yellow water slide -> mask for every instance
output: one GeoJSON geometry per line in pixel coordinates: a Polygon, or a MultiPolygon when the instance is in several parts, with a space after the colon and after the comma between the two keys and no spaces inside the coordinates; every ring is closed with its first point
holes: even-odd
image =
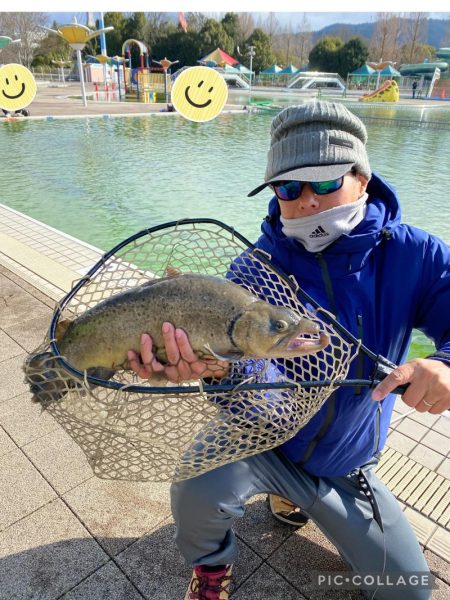
{"type": "Polygon", "coordinates": [[[396,80],[387,80],[382,86],[373,92],[368,94],[365,94],[357,100],[364,102],[398,102],[400,97],[399,93],[399,89],[396,80]]]}

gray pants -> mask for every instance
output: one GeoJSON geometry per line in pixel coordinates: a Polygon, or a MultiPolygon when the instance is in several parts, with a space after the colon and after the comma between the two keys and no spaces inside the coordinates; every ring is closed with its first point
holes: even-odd
{"type": "MultiPolygon", "coordinates": [[[[176,542],[186,561],[193,566],[230,564],[236,560],[237,550],[232,527],[235,518],[244,516],[245,502],[254,495],[260,493],[274,493],[287,498],[302,508],[336,547],[346,562],[357,572],[392,573],[417,571],[428,572],[428,567],[414,533],[395,498],[372,471],[375,461],[344,477],[322,478],[313,477],[277,451],[269,451],[244,460],[229,464],[192,479],[174,483],[171,490],[172,510],[176,525],[176,542]]],[[[374,597],[378,600],[427,600],[432,593],[428,590],[380,587],[374,597]]],[[[373,597],[373,591],[368,594],[373,597]]]]}

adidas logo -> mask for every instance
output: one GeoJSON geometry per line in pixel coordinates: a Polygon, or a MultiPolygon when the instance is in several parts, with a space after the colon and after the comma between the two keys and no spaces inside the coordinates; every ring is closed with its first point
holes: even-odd
{"type": "Polygon", "coordinates": [[[324,230],[322,226],[318,226],[309,236],[309,238],[317,238],[329,236],[330,234],[324,230]]]}

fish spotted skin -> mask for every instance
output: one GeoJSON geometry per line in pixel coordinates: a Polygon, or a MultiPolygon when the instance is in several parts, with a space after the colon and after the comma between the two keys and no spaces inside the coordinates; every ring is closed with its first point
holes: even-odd
{"type": "MultiPolygon", "coordinates": [[[[329,337],[322,335],[316,341],[298,340],[299,334],[319,334],[319,326],[286,307],[275,306],[259,299],[242,287],[224,278],[198,274],[185,274],[155,280],[115,295],[101,302],[72,321],[56,341],[62,356],[75,368],[93,375],[101,369],[104,377],[107,372],[111,377],[116,370],[129,368],[127,353],[129,349],[139,352],[141,334],[146,331],[153,337],[153,352],[159,361],[166,363],[167,359],[162,334],[162,325],[165,320],[186,331],[193,350],[200,358],[214,356],[229,360],[237,360],[241,358],[278,358],[298,356],[319,350],[329,343],[329,337]]],[[[35,394],[39,398],[39,389],[35,394]]]]}

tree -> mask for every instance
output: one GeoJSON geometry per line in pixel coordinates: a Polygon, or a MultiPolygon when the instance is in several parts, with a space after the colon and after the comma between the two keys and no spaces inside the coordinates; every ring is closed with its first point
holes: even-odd
{"type": "Polygon", "coordinates": [[[384,60],[399,61],[399,51],[400,43],[403,27],[403,21],[398,13],[378,13],[371,42],[369,48],[369,54],[373,62],[380,62],[384,60]]]}
{"type": "Polygon", "coordinates": [[[238,46],[243,47],[245,42],[250,36],[253,32],[255,28],[255,25],[253,17],[251,13],[239,13],[238,40],[238,46]]]}
{"type": "Polygon", "coordinates": [[[369,54],[368,49],[360,38],[356,37],[351,39],[341,48],[337,51],[338,65],[337,71],[343,78],[347,78],[347,74],[355,70],[365,64],[369,54]]]}
{"type": "Polygon", "coordinates": [[[188,27],[188,31],[196,33],[199,33],[202,28],[206,22],[207,18],[203,13],[197,12],[188,12],[186,19],[188,27]]]}
{"type": "Polygon", "coordinates": [[[153,47],[158,39],[166,35],[170,29],[171,24],[166,18],[166,13],[160,12],[154,12],[150,13],[146,13],[147,25],[146,37],[145,41],[146,41],[153,55],[153,47]]]}
{"type": "MultiPolygon", "coordinates": [[[[48,33],[40,42],[38,46],[31,67],[46,67],[55,68],[52,62],[54,60],[59,60],[68,61],[72,59],[74,52],[67,42],[65,42],[62,38],[51,33],[48,33]]],[[[56,22],[53,22],[51,28],[57,30],[58,26],[56,22]]]]}
{"type": "Polygon", "coordinates": [[[237,13],[227,12],[224,17],[221,21],[222,26],[226,32],[233,41],[234,47],[233,52],[239,44],[240,33],[239,28],[239,17],[237,13]]]}
{"type": "Polygon", "coordinates": [[[8,46],[2,50],[1,59],[3,63],[14,62],[19,62],[28,68],[30,68],[34,57],[37,53],[41,40],[46,37],[46,32],[40,27],[48,25],[48,14],[39,12],[9,12],[7,13],[0,13],[0,27],[1,35],[8,36],[14,39],[21,39],[21,43],[8,46]]]}
{"type": "Polygon", "coordinates": [[[196,64],[198,59],[202,56],[200,48],[200,39],[198,33],[188,30],[186,33],[182,30],[172,25],[173,28],[164,35],[158,39],[153,48],[153,55],[159,59],[167,56],[171,60],[179,60],[179,64],[175,65],[177,69],[186,66],[191,66],[196,64]]]}
{"type": "Polygon", "coordinates": [[[343,41],[337,37],[327,36],[323,38],[314,46],[309,55],[309,61],[310,69],[325,72],[338,72],[339,63],[337,51],[341,49],[344,45],[343,41]]]}
{"type": "Polygon", "coordinates": [[[104,23],[105,27],[112,26],[115,28],[107,34],[107,52],[109,56],[122,56],[122,43],[127,40],[126,34],[127,20],[122,12],[106,12],[104,15],[104,23]]]}
{"type": "Polygon", "coordinates": [[[287,25],[283,27],[280,34],[275,35],[272,39],[271,45],[276,57],[276,62],[282,65],[286,66],[293,62],[293,58],[295,50],[295,37],[290,22],[287,25]]]}
{"type": "Polygon", "coordinates": [[[234,50],[234,43],[232,38],[228,34],[221,23],[216,21],[213,19],[207,19],[199,33],[200,43],[200,55],[202,56],[218,48],[220,48],[229,54],[232,54],[234,50]]]}
{"type": "Polygon", "coordinates": [[[304,65],[308,60],[309,54],[312,48],[312,37],[311,26],[309,20],[304,12],[302,20],[299,27],[299,31],[296,36],[296,54],[298,57],[298,66],[300,67],[304,65]]]}
{"type": "Polygon", "coordinates": [[[360,38],[352,38],[345,45],[340,38],[332,37],[327,37],[322,40],[314,47],[309,56],[310,68],[328,72],[336,72],[344,78],[346,77],[348,73],[363,65],[367,60],[369,53],[367,48],[360,38]]]}
{"type": "MultiPolygon", "coordinates": [[[[274,63],[275,59],[270,42],[269,36],[259,28],[256,28],[246,42],[246,46],[254,46],[255,54],[253,60],[252,69],[258,72],[270,66],[274,63]]],[[[245,54],[247,54],[247,50],[246,48],[245,54]]]]}
{"type": "Polygon", "coordinates": [[[270,12],[265,21],[262,22],[261,28],[268,36],[271,46],[274,38],[280,30],[280,24],[274,12],[270,12]]]}
{"type": "Polygon", "coordinates": [[[125,29],[125,38],[128,39],[137,39],[135,40],[146,42],[148,37],[148,21],[144,12],[135,12],[126,20],[125,29]]]}
{"type": "Polygon", "coordinates": [[[407,31],[407,43],[409,47],[409,58],[408,62],[412,64],[417,45],[424,42],[428,25],[428,13],[420,12],[415,13],[410,13],[409,18],[409,25],[407,31]]]}
{"type": "Polygon", "coordinates": [[[436,52],[436,48],[428,44],[416,43],[413,52],[411,47],[411,43],[407,43],[400,47],[400,61],[402,64],[407,63],[420,63],[424,61],[424,59],[433,59],[436,52]]]}

